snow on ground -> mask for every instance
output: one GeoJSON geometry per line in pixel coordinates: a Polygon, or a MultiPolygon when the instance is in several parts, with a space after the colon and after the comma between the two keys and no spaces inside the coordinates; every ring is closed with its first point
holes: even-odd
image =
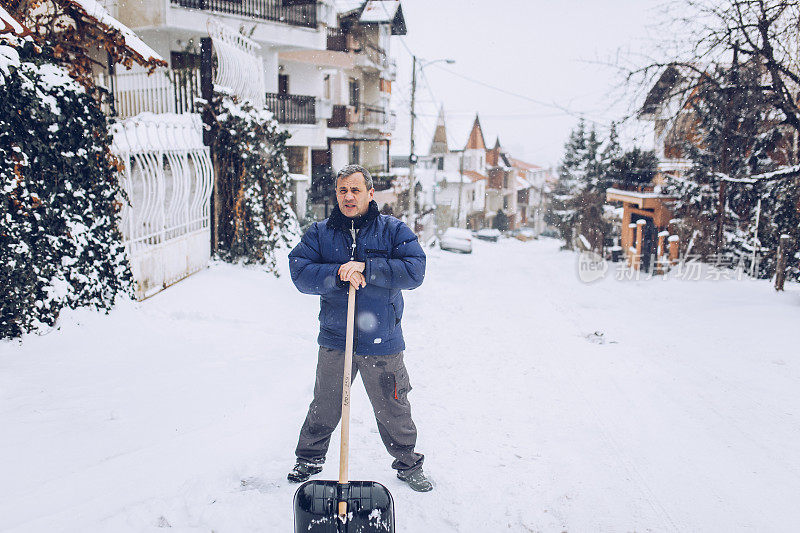
{"type": "MultiPolygon", "coordinates": [[[[410,396],[428,473],[437,485],[433,493],[416,494],[395,479],[359,379],[354,385],[350,477],[385,483],[395,497],[397,531],[793,531],[800,518],[796,495],[800,494],[800,363],[797,350],[800,319],[800,290],[796,285],[777,295],[766,281],[617,280],[612,274],[592,285],[578,281],[575,254],[558,251],[557,241],[478,243],[472,256],[430,249],[427,279],[420,289],[406,293],[406,359],[414,389],[410,396]]],[[[296,293],[287,275],[278,279],[254,270],[217,264],[144,302],[122,304],[109,315],[79,310],[63,318],[60,329],[19,342],[0,342],[0,531],[149,531],[284,532],[292,530],[292,496],[296,487],[285,480],[314,381],[318,299],[296,293]]],[[[337,479],[338,438],[334,438],[322,479],[337,479]]]]}

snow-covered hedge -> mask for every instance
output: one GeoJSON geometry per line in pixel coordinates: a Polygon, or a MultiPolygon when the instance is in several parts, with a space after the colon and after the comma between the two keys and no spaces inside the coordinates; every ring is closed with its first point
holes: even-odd
{"type": "Polygon", "coordinates": [[[210,107],[215,117],[213,152],[217,173],[218,194],[216,199],[221,203],[218,233],[220,256],[225,261],[264,265],[277,274],[274,251],[277,246],[289,242],[298,225],[290,205],[291,181],[285,156],[285,143],[289,136],[278,124],[269,110],[264,107],[258,107],[248,100],[240,101],[219,86],[210,107]]]}
{"type": "Polygon", "coordinates": [[[32,45],[0,40],[0,214],[0,285],[4,294],[0,306],[0,337],[13,337],[55,322],[63,307],[89,306],[108,309],[120,293],[130,293],[130,275],[118,228],[119,207],[116,162],[109,150],[108,123],[96,100],[60,68],[49,61],[48,55],[32,45]]]}

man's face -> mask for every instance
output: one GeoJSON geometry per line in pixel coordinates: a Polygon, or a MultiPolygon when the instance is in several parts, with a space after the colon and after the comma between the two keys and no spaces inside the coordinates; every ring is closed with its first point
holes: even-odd
{"type": "Polygon", "coordinates": [[[374,196],[374,189],[366,189],[365,179],[362,173],[357,172],[348,176],[340,178],[337,182],[336,197],[340,211],[347,217],[352,218],[366,214],[368,210],[370,202],[374,196]]]}

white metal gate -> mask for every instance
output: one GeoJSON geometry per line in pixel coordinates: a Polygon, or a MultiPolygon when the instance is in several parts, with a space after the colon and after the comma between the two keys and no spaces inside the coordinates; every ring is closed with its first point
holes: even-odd
{"type": "Polygon", "coordinates": [[[196,114],[152,114],[146,113],[118,122],[112,129],[113,140],[112,150],[122,161],[124,168],[121,184],[127,196],[123,203],[121,227],[136,287],[137,299],[144,299],[206,266],[210,256],[209,202],[213,180],[213,169],[208,148],[203,145],[201,117],[196,114]]]}
{"type": "Polygon", "coordinates": [[[265,106],[266,92],[263,62],[257,51],[262,48],[259,44],[241,34],[237,31],[215,19],[208,19],[207,26],[217,57],[218,65],[214,80],[215,85],[227,87],[240,97],[248,99],[260,106],[265,106]]]}

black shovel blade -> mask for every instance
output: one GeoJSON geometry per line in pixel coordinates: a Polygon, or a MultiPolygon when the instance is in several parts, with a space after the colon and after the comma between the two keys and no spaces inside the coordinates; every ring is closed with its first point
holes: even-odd
{"type": "Polygon", "coordinates": [[[300,533],[394,533],[394,501],[388,489],[380,483],[368,481],[351,481],[346,484],[341,484],[336,481],[325,481],[315,480],[306,482],[299,487],[294,496],[294,532],[300,533]],[[338,515],[338,504],[341,500],[347,502],[347,518],[343,521],[338,515]]]}

